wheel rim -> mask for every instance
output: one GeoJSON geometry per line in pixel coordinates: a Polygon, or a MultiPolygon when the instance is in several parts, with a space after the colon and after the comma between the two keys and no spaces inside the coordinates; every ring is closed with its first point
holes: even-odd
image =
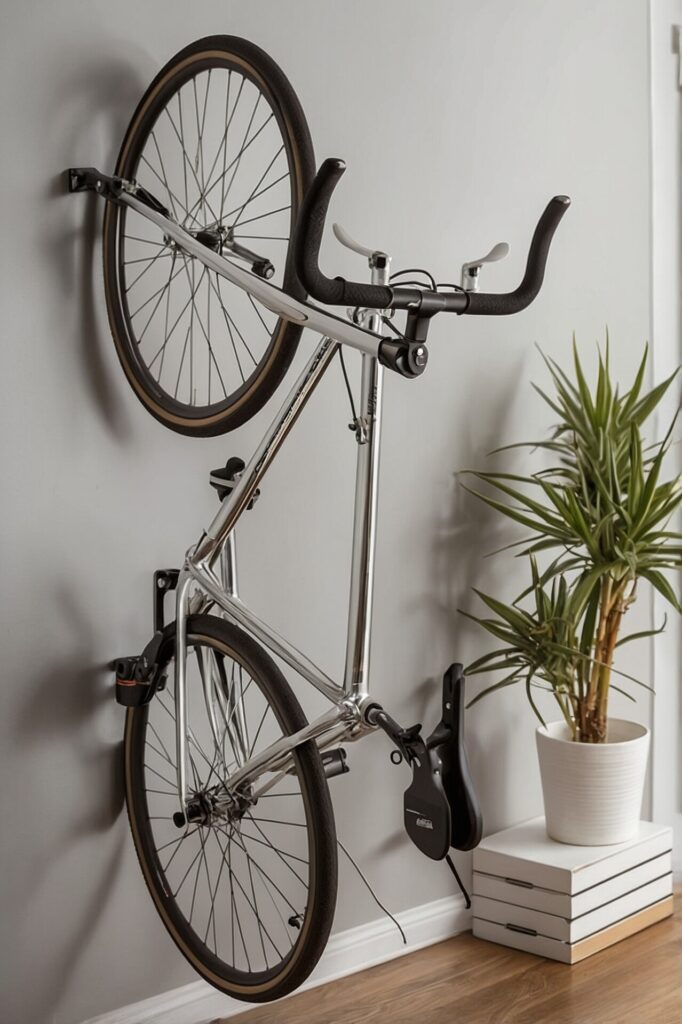
{"type": "MultiPolygon", "coordinates": [[[[118,171],[146,187],[168,206],[171,217],[192,232],[212,230],[224,245],[241,244],[271,261],[275,268],[273,283],[291,288],[292,275],[287,256],[301,190],[295,152],[286,120],[263,79],[242,60],[215,53],[198,55],[170,75],[160,95],[156,93],[145,113],[150,123],[136,133],[118,171]]],[[[164,238],[158,229],[137,212],[122,207],[116,214],[116,258],[119,300],[129,355],[149,394],[157,397],[171,414],[181,418],[202,420],[219,415],[249,393],[272,357],[287,325],[233,284],[221,278],[164,238]]],[[[222,254],[233,259],[228,247],[222,254]]]]}
{"type": "MultiPolygon", "coordinates": [[[[250,989],[270,986],[286,972],[310,923],[315,869],[312,862],[310,805],[298,772],[283,777],[238,819],[195,822],[179,831],[171,818],[176,809],[173,690],[170,681],[166,691],[159,692],[150,705],[135,714],[143,714],[143,753],[137,797],[139,811],[146,824],[140,836],[153,882],[175,935],[186,951],[218,978],[250,989]]],[[[190,788],[194,794],[215,790],[225,769],[232,770],[246,754],[256,753],[287,731],[257,677],[238,654],[205,638],[189,637],[188,720],[192,735],[190,742],[190,788]],[[223,736],[223,753],[216,751],[208,708],[212,705],[218,726],[229,725],[223,736]],[[235,731],[236,715],[244,724],[235,731]],[[204,682],[210,678],[208,702],[204,682]]]]}

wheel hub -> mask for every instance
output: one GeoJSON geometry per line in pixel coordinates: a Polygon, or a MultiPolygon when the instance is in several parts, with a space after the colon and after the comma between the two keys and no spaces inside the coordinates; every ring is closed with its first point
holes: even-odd
{"type": "Polygon", "coordinates": [[[249,794],[231,794],[221,787],[216,787],[210,790],[196,791],[188,801],[186,806],[185,821],[189,823],[203,824],[209,826],[215,822],[225,822],[230,823],[241,820],[248,808],[252,806],[255,802],[249,794]]]}

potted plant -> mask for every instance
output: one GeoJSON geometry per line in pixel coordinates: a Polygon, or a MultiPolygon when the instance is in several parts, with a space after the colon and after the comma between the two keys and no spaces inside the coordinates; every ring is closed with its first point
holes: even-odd
{"type": "Polygon", "coordinates": [[[548,438],[528,444],[551,463],[527,475],[498,472],[473,474],[490,488],[488,493],[466,488],[489,506],[525,528],[524,538],[509,546],[529,561],[530,583],[510,605],[476,590],[488,613],[484,617],[464,612],[500,642],[497,647],[467,667],[468,676],[504,669],[504,677],[481,691],[470,704],[497,690],[521,683],[538,718],[537,741],[548,835],[556,840],[583,845],[611,844],[628,840],[638,828],[649,743],[649,731],[641,725],[608,717],[609,692],[616,689],[632,699],[631,684],[647,686],[613,663],[620,646],[653,634],[665,627],[622,636],[622,622],[642,583],[655,588],[678,613],[682,608],[664,572],[682,567],[682,535],[670,529],[670,520],[682,501],[682,477],[663,481],[663,462],[672,440],[675,419],[660,442],[646,445],[642,432],[676,375],[645,393],[643,388],[647,367],[646,350],[631,388],[622,395],[611,379],[607,343],[604,355],[600,354],[596,385],[590,390],[575,345],[572,377],[543,355],[556,393],[552,397],[536,388],[558,419],[548,438]],[[562,714],[559,721],[545,722],[538,706],[538,692],[551,693],[562,714]]]}

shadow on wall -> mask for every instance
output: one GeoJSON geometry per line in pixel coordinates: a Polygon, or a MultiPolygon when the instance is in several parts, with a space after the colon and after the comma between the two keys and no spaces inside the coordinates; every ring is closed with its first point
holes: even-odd
{"type": "Polygon", "coordinates": [[[80,50],[72,64],[66,59],[59,65],[72,73],[55,82],[55,94],[60,101],[53,111],[63,163],[48,183],[47,197],[52,207],[57,199],[61,201],[60,215],[53,220],[54,230],[47,238],[47,256],[60,278],[62,292],[78,311],[77,323],[84,381],[96,413],[115,437],[124,441],[129,435],[129,424],[120,398],[123,378],[122,372],[114,382],[108,371],[103,346],[113,346],[103,308],[101,230],[104,202],[92,194],[68,195],[65,169],[70,166],[100,166],[104,172],[113,173],[119,148],[131,116],[153,73],[144,82],[138,66],[131,65],[129,56],[112,62],[110,54],[103,60],[87,66],[81,65],[83,54],[80,50]]]}
{"type": "MultiPolygon", "coordinates": [[[[525,378],[525,363],[521,357],[514,374],[505,379],[498,393],[489,396],[489,407],[499,411],[493,426],[484,438],[461,437],[463,465],[455,472],[453,500],[434,548],[434,578],[438,580],[436,591],[442,598],[433,611],[444,618],[446,630],[457,640],[453,644],[454,656],[465,663],[474,659],[466,656],[468,623],[458,612],[458,608],[469,610],[476,599],[472,587],[480,587],[484,556],[510,540],[508,534],[499,535],[500,520],[493,510],[465,492],[461,484],[474,485],[474,480],[462,481],[459,475],[464,469],[483,469],[487,454],[508,442],[508,424],[514,408],[513,398],[525,378]]],[[[485,834],[496,829],[505,818],[505,809],[512,805],[510,798],[515,783],[513,772],[506,770],[513,760],[513,733],[504,717],[493,733],[487,726],[485,747],[468,717],[466,732],[467,751],[472,773],[481,802],[485,834]]],[[[467,680],[465,703],[469,701],[482,686],[480,677],[467,680]]],[[[476,638],[476,644],[487,642],[481,631],[476,638]]],[[[492,567],[489,562],[485,568],[489,575],[492,567]]]]}
{"type": "MultiPolygon", "coordinates": [[[[94,661],[95,640],[89,627],[89,616],[71,590],[59,587],[45,598],[59,611],[57,626],[61,637],[74,638],[71,652],[48,663],[37,676],[24,681],[26,697],[18,716],[12,740],[30,768],[26,797],[43,823],[43,844],[34,843],[24,853],[23,873],[31,882],[21,909],[27,917],[41,917],[44,941],[41,951],[41,974],[51,982],[21,992],[22,1020],[49,1020],[59,1003],[117,882],[128,834],[123,826],[112,832],[122,814],[124,803],[122,742],[106,740],[102,733],[106,707],[112,704],[109,668],[94,661]],[[78,878],[74,878],[73,848],[92,837],[98,844],[87,871],[83,871],[82,852],[79,856],[78,878]],[[79,893],[66,917],[60,905],[57,920],[50,908],[59,906],[54,894],[68,887],[79,893]],[[112,840],[106,844],[98,838],[112,833],[112,840]],[[78,774],[68,768],[76,761],[78,774]]],[[[120,729],[120,719],[116,715],[116,730],[120,729]]]]}
{"type": "MultiPolygon", "coordinates": [[[[457,608],[469,609],[472,604],[472,587],[480,586],[483,557],[491,550],[509,541],[508,534],[499,535],[500,522],[494,511],[464,492],[456,471],[446,513],[439,531],[434,537],[431,579],[436,581],[427,611],[429,618],[441,620],[444,635],[451,637],[450,649],[452,660],[467,661],[466,643],[468,624],[458,613],[457,608]]],[[[484,831],[488,833],[506,825],[512,790],[517,783],[512,772],[505,770],[514,760],[514,735],[506,718],[501,717],[499,727],[492,730],[487,725],[485,745],[476,732],[469,717],[466,728],[466,746],[471,769],[482,808],[484,831]]],[[[501,411],[491,430],[482,438],[459,435],[462,463],[461,469],[481,467],[486,454],[508,442],[507,426],[513,411],[513,397],[526,377],[525,362],[521,358],[514,377],[506,377],[497,394],[490,395],[489,406],[501,411]]],[[[442,678],[428,677],[417,684],[410,692],[410,721],[421,721],[427,735],[441,718],[442,678]]],[[[398,826],[392,833],[381,838],[371,849],[371,857],[380,858],[411,847],[403,828],[398,826]]],[[[466,884],[470,882],[471,855],[451,851],[466,884]]],[[[473,697],[479,680],[470,679],[467,683],[465,702],[473,697]]],[[[409,775],[403,771],[402,785],[395,790],[397,801],[409,783],[409,775]]],[[[475,642],[486,642],[482,632],[475,642]]]]}

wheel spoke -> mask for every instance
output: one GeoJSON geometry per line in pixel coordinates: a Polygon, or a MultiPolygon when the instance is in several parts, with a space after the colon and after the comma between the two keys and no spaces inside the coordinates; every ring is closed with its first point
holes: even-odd
{"type": "Polygon", "coordinates": [[[156,776],[163,781],[172,786],[174,783],[163,775],[157,771],[145,762],[145,768],[150,771],[156,776]]]}
{"type": "Polygon", "coordinates": [[[255,821],[248,815],[264,840],[259,840],[242,832],[241,834],[244,839],[248,839],[266,846],[276,853],[279,859],[297,879],[304,887],[307,887],[307,881],[303,879],[293,867],[284,857],[290,856],[294,859],[308,865],[308,861],[302,858],[286,853],[271,843],[263,830],[259,828],[255,821]]]}
{"type": "Polygon", "coordinates": [[[162,296],[167,290],[174,279],[180,273],[180,268],[170,276],[168,282],[155,292],[133,312],[129,314],[131,320],[151,302],[158,296],[164,297],[162,296]]]}
{"type": "MultiPolygon", "coordinates": [[[[173,893],[173,897],[176,899],[183,886],[185,881],[189,874],[194,864],[195,864],[201,853],[201,847],[195,855],[177,887],[173,893]]],[[[163,870],[165,875],[173,858],[172,856],[171,859],[163,870]]],[[[197,828],[188,834],[197,834],[198,830],[197,828]]]]}
{"type": "Polygon", "coordinates": [[[164,760],[167,761],[170,766],[174,768],[175,766],[174,764],[167,755],[162,753],[155,745],[150,742],[148,744],[151,750],[152,750],[160,757],[164,760]]]}
{"type": "MultiPolygon", "coordinates": [[[[240,151],[227,166],[224,171],[216,181],[207,187],[206,196],[210,193],[223,181],[225,177],[236,163],[241,160],[245,151],[252,146],[267,125],[273,119],[274,115],[270,114],[249,141],[244,145],[240,151]]],[[[190,215],[198,204],[195,204],[190,211],[190,215]]],[[[227,190],[224,197],[227,198],[227,190]]]]}
{"type": "MultiPolygon", "coordinates": [[[[196,740],[191,730],[188,730],[187,737],[190,745],[194,747],[197,752],[201,755],[208,765],[210,770],[212,768],[212,764],[209,760],[201,747],[196,740]]],[[[156,698],[159,704],[166,712],[175,724],[175,716],[158,694],[156,698]]]]}
{"type": "MultiPolygon", "coordinates": [[[[198,310],[196,306],[196,293],[205,275],[208,275],[210,283],[210,275],[206,267],[204,267],[197,288],[192,290],[189,301],[192,303],[193,310],[196,314],[197,319],[208,348],[210,358],[214,364],[226,399],[228,394],[209,337],[204,327],[198,310]]],[[[185,267],[185,271],[189,278],[186,262],[183,255],[183,262],[185,267]]]]}
{"type": "Polygon", "coordinates": [[[228,869],[230,880],[230,884],[233,916],[232,921],[233,926],[232,937],[233,952],[234,950],[234,918],[236,914],[237,925],[241,940],[249,971],[251,971],[251,967],[240,919],[237,909],[236,897],[234,890],[234,881],[238,881],[232,870],[231,853],[231,837],[228,836],[227,852],[228,860],[228,869]]]}
{"type": "Polygon", "coordinates": [[[137,283],[154,265],[162,256],[166,255],[163,250],[162,250],[147,261],[148,265],[143,269],[140,272],[126,288],[125,291],[129,292],[137,283]]]}
{"type": "MultiPolygon", "coordinates": [[[[157,358],[165,349],[174,332],[188,308],[193,301],[194,296],[191,293],[190,296],[179,314],[170,330],[164,339],[164,342],[148,365],[149,369],[151,369],[157,358]]],[[[200,285],[204,275],[208,272],[205,267],[199,280],[200,285]]],[[[185,266],[184,259],[179,269],[185,266]]],[[[143,339],[141,334],[140,341],[143,339]]]]}
{"type": "Polygon", "coordinates": [[[144,239],[137,236],[130,235],[123,233],[123,238],[134,241],[142,243],[156,246],[160,247],[165,246],[166,242],[158,242],[148,239],[144,239]]]}
{"type": "Polygon", "coordinates": [[[250,218],[240,222],[240,226],[242,226],[268,217],[287,210],[291,210],[291,204],[286,205],[262,214],[250,218]]]}
{"type": "MultiPolygon", "coordinates": [[[[282,955],[278,950],[266,929],[263,928],[258,911],[252,872],[250,865],[247,860],[247,865],[251,890],[253,899],[253,905],[235,874],[235,879],[241,890],[256,919],[264,959],[266,963],[266,967],[270,967],[264,943],[264,932],[278,956],[282,959],[282,955]]],[[[225,851],[221,842],[217,831],[214,831],[214,837],[221,852],[225,857],[225,851]]],[[[229,836],[234,836],[234,831],[232,830],[229,836]]]]}
{"type": "Polygon", "coordinates": [[[280,154],[284,152],[284,146],[282,145],[271,160],[244,203],[228,212],[224,218],[231,218],[232,214],[237,213],[232,226],[234,227],[239,223],[240,217],[247,205],[289,176],[288,171],[284,172],[281,176],[265,188],[258,191],[261,185],[280,154]]]}
{"type": "MultiPolygon", "coordinates": [[[[218,876],[212,897],[211,906],[211,910],[207,924],[206,931],[204,938],[204,943],[206,943],[211,924],[213,922],[214,951],[217,956],[217,943],[215,917],[215,899],[226,862],[227,861],[221,848],[222,854],[218,876]]],[[[210,830],[216,840],[215,832],[210,830]]]]}
{"type": "Polygon", "coordinates": [[[145,262],[145,263],[156,260],[157,258],[162,257],[168,258],[172,254],[169,252],[163,252],[158,254],[158,256],[151,257],[145,257],[128,260],[123,260],[124,265],[129,266],[145,262]]]}
{"type": "MultiPolygon", "coordinates": [[[[244,888],[235,873],[234,878],[254,916],[255,916],[261,937],[264,932],[280,960],[284,958],[269,933],[268,929],[261,923],[257,908],[257,904],[254,892],[254,904],[252,905],[244,888]]],[[[251,873],[251,862],[259,869],[255,861],[252,861],[242,844],[238,833],[233,829],[228,837],[228,846],[233,838],[237,846],[238,844],[246,856],[249,873],[251,873]]],[[[217,832],[213,832],[221,850],[223,849],[222,845],[219,840],[217,832]]],[[[227,834],[221,829],[219,830],[225,835],[227,834]]]]}
{"type": "Polygon", "coordinates": [[[270,240],[288,242],[290,241],[289,236],[274,236],[268,235],[268,236],[257,234],[259,235],[235,233],[234,238],[270,240]]]}
{"type": "Polygon", "coordinates": [[[185,220],[190,217],[196,222],[197,218],[193,216],[196,209],[201,207],[205,204],[214,219],[217,219],[215,213],[207,199],[207,195],[203,190],[193,165],[188,155],[185,147],[183,138],[178,129],[168,107],[164,108],[168,119],[170,122],[181,147],[183,160],[191,172],[199,192],[199,198],[187,212],[185,220]]]}
{"type": "MultiPolygon", "coordinates": [[[[283,892],[277,884],[254,857],[251,856],[241,842],[240,846],[247,859],[252,862],[258,871],[272,886],[282,898],[289,908],[296,914],[297,909],[283,892]]],[[[237,843],[241,838],[238,832],[232,833],[237,843]]]]}
{"type": "Polygon", "coordinates": [[[262,95],[259,91],[244,135],[239,153],[232,163],[235,164],[234,170],[226,188],[223,188],[225,181],[223,177],[223,184],[221,187],[221,207],[223,207],[229,193],[236,174],[239,168],[244,151],[246,141],[249,135],[253,121],[261,99],[262,95]]]}
{"type": "Polygon", "coordinates": [[[264,711],[259,724],[253,743],[249,750],[249,757],[250,759],[253,755],[256,744],[264,723],[266,717],[268,713],[271,709],[271,705],[267,704],[264,711]]]}
{"type": "Polygon", "coordinates": [[[234,340],[233,329],[239,337],[255,367],[257,362],[243,336],[224,305],[222,294],[220,287],[220,278],[216,272],[216,285],[214,285],[209,276],[209,281],[218,300],[225,322],[239,371],[244,383],[246,379],[237,350],[236,344],[234,340]]]}
{"type": "Polygon", "coordinates": [[[266,332],[269,336],[271,332],[271,328],[268,327],[265,321],[259,308],[255,302],[250,294],[248,294],[248,298],[252,307],[255,311],[261,322],[266,332]]]}
{"type": "MultiPolygon", "coordinates": [[[[164,341],[161,352],[161,358],[158,374],[156,378],[158,384],[162,375],[168,337],[168,325],[170,306],[170,289],[166,293],[166,305],[164,321],[164,341]]],[[[171,267],[171,276],[173,273],[177,256],[177,251],[173,251],[173,255],[171,267]]],[[[151,371],[151,364],[149,368],[151,371]]]]}
{"type": "Polygon", "coordinates": [[[175,203],[186,213],[186,207],[171,189],[169,185],[163,160],[155,133],[152,129],[151,136],[161,170],[161,175],[158,174],[147,157],[143,153],[141,157],[149,169],[165,187],[174,220],[179,221],[177,209],[175,203]]]}

